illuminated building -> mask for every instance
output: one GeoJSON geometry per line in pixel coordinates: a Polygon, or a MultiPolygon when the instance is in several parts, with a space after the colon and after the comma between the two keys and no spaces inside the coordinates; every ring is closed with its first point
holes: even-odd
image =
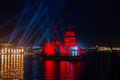
{"type": "Polygon", "coordinates": [[[19,53],[24,53],[24,48],[17,48],[12,46],[12,44],[1,44],[0,49],[0,54],[12,54],[16,53],[14,54],[19,53]]]}
{"type": "Polygon", "coordinates": [[[89,47],[88,50],[92,52],[96,51],[101,52],[105,52],[109,53],[114,52],[120,52],[120,47],[111,47],[113,48],[106,46],[100,46],[96,47],[92,46],[93,47],[89,47]]]}
{"type": "Polygon", "coordinates": [[[109,52],[114,51],[120,52],[120,47],[112,47],[112,49],[109,47],[104,47],[106,46],[102,47],[104,46],[100,47],[99,46],[98,51],[104,52],[108,52],[109,50],[109,52]]]}

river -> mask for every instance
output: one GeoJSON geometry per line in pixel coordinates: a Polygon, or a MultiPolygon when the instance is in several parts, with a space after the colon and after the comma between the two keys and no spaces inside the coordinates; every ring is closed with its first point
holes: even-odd
{"type": "Polygon", "coordinates": [[[111,57],[99,56],[100,57],[91,56],[93,57],[88,57],[88,59],[84,60],[71,61],[67,60],[42,60],[40,56],[35,54],[33,55],[14,54],[13,54],[11,55],[0,55],[0,80],[94,80],[114,80],[112,79],[116,80],[119,78],[118,73],[119,73],[119,69],[120,65],[118,61],[119,59],[120,58],[115,58],[114,61],[114,63],[111,57]]]}

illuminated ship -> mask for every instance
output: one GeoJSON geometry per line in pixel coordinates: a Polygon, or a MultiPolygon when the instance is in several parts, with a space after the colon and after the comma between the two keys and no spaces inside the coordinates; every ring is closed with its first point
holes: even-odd
{"type": "Polygon", "coordinates": [[[56,33],[55,35],[56,31],[55,29],[54,33],[53,38],[50,43],[46,42],[44,46],[43,51],[44,55],[49,55],[49,56],[53,55],[66,56],[79,56],[85,54],[85,51],[78,46],[77,43],[75,33],[72,29],[72,27],[68,27],[68,30],[65,32],[64,37],[64,43],[62,44],[59,39],[58,40],[56,33]]]}

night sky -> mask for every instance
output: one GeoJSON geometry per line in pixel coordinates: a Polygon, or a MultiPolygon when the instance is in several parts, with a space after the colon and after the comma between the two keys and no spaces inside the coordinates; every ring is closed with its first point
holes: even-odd
{"type": "MultiPolygon", "coordinates": [[[[61,6],[54,12],[55,14],[51,17],[49,18],[52,19],[48,22],[50,23],[54,22],[54,26],[58,26],[62,33],[68,25],[73,26],[75,30],[78,43],[82,46],[99,45],[108,44],[109,41],[111,41],[113,45],[119,45],[120,47],[120,30],[119,32],[120,20],[119,11],[118,7],[119,7],[117,3],[112,1],[113,0],[66,0],[62,0],[64,3],[61,2],[62,6],[61,6]],[[53,20],[54,19],[56,20],[53,20]]],[[[0,0],[0,42],[4,42],[8,40],[5,39],[10,39],[10,37],[16,26],[19,19],[20,19],[19,15],[26,5],[30,0],[0,0]]],[[[31,7],[33,2],[34,4],[36,1],[41,2],[45,0],[34,0],[32,1],[31,1],[30,5],[31,7]]],[[[58,4],[59,2],[59,0],[50,0],[51,1],[55,1],[55,3],[53,4],[58,4]]],[[[21,37],[21,36],[24,31],[24,30],[20,32],[21,33],[17,36],[20,36],[19,41],[21,37]]],[[[46,17],[42,20],[41,24],[48,18],[46,17]]],[[[55,5],[53,5],[48,8],[54,8],[57,6],[55,5]]],[[[52,13],[49,11],[46,12],[47,16],[48,15],[52,13]]],[[[32,11],[33,13],[30,12],[30,17],[35,11],[35,9],[32,11]]],[[[38,29],[39,26],[34,28],[36,29],[33,30],[38,29]]],[[[49,27],[47,24],[45,27],[49,27]]],[[[24,27],[23,29],[28,29],[25,27],[24,27]]],[[[16,40],[18,38],[14,38],[13,41],[14,39],[16,40]]],[[[31,32],[34,34],[34,31],[31,32]]],[[[39,38],[36,38],[33,40],[37,39],[39,38]]],[[[25,20],[25,19],[26,18],[22,19],[25,20]]],[[[40,17],[39,15],[38,18],[40,17]]],[[[21,28],[20,30],[22,30],[21,28]]],[[[39,37],[41,37],[40,35],[39,37]]],[[[49,0],[46,0],[47,1],[49,0]]],[[[23,26],[23,23],[22,24],[23,26]]]]}

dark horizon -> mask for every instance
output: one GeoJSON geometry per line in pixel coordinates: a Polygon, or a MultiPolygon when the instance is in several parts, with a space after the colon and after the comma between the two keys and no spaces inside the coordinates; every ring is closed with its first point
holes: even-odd
{"type": "MultiPolygon", "coordinates": [[[[87,0],[83,1],[77,0],[65,0],[67,1],[62,0],[61,2],[56,0],[53,1],[55,2],[49,1],[50,2],[45,2],[46,5],[43,5],[42,7],[45,7],[49,5],[50,4],[51,5],[45,13],[43,8],[42,9],[41,11],[43,11],[45,15],[43,17],[41,13],[37,13],[40,14],[35,20],[34,25],[40,16],[44,18],[36,25],[29,28],[28,27],[29,25],[25,25],[29,23],[30,25],[30,20],[29,22],[28,19],[33,19],[34,12],[35,14],[39,6],[37,6],[32,10],[34,11],[31,10],[29,14],[27,13],[19,24],[20,27],[16,29],[19,29],[14,33],[18,37],[14,37],[14,36],[11,38],[12,34],[15,30],[15,28],[17,25],[20,19],[21,14],[26,7],[26,5],[30,2],[28,8],[34,8],[30,6],[32,6],[36,3],[34,2],[40,2],[41,5],[42,5],[43,0],[29,1],[30,0],[1,0],[0,3],[0,11],[1,9],[0,18],[0,33],[1,31],[0,38],[0,42],[9,42],[18,40],[22,39],[20,43],[19,41],[20,45],[22,41],[26,41],[25,42],[31,38],[31,37],[26,38],[28,39],[23,38],[26,37],[25,31],[24,29],[29,30],[33,27],[34,27],[30,35],[34,35],[33,37],[34,38],[29,41],[32,42],[35,40],[37,40],[35,42],[39,42],[40,38],[44,32],[43,32],[38,31],[35,36],[34,33],[38,28],[39,30],[39,25],[45,24],[45,28],[49,27],[48,34],[52,32],[53,26],[58,26],[62,36],[59,37],[63,37],[63,33],[65,29],[68,25],[72,25],[75,29],[77,40],[80,45],[81,46],[94,45],[98,45],[109,44],[109,40],[113,46],[120,46],[120,39],[119,34],[120,34],[119,30],[120,22],[118,8],[118,4],[116,3],[114,3],[110,0],[99,0],[97,1],[93,0],[91,1],[87,0]],[[50,15],[50,19],[46,24],[45,22],[48,18],[50,15]],[[60,4],[61,6],[59,7],[58,5],[60,4]],[[51,15],[53,11],[53,13],[55,14],[51,15]]],[[[43,40],[47,40],[46,38],[42,40],[45,41],[43,40]]],[[[45,31],[44,28],[43,31],[45,31]]]]}

